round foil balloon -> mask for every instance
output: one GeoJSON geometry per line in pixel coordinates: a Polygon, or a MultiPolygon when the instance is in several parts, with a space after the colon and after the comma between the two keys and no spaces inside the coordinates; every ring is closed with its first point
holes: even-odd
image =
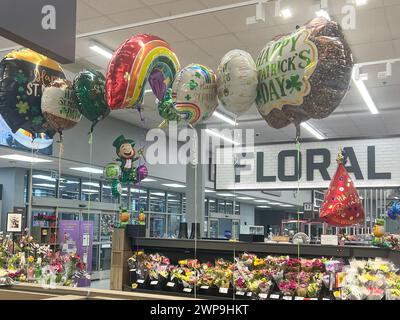
{"type": "Polygon", "coordinates": [[[60,65],[55,61],[33,51],[29,49],[23,49],[18,51],[14,51],[6,55],[0,63],[0,113],[8,125],[14,133],[21,128],[33,134],[40,133],[45,133],[52,138],[54,131],[50,129],[49,125],[45,120],[42,114],[41,108],[42,88],[48,85],[53,81],[57,79],[65,79],[65,75],[60,65]]]}
{"type": "Polygon", "coordinates": [[[191,64],[180,71],[177,75],[172,88],[172,99],[174,103],[174,107],[179,115],[180,119],[192,125],[194,125],[211,117],[218,105],[216,75],[212,70],[205,66],[198,64],[191,64]]]}
{"type": "Polygon", "coordinates": [[[254,61],[250,54],[241,50],[231,50],[222,59],[217,71],[217,75],[218,97],[223,105],[228,111],[232,112],[238,116],[248,111],[251,106],[255,101],[257,94],[257,86],[258,82],[257,75],[257,69],[254,61]]]}
{"type": "Polygon", "coordinates": [[[171,86],[176,74],[180,67],[178,59],[168,43],[157,36],[144,34],[139,34],[126,40],[120,46],[115,52],[109,64],[106,77],[106,86],[107,100],[108,104],[111,109],[133,108],[139,108],[142,103],[146,86],[149,83],[155,96],[161,101],[164,97],[167,89],[171,86]]]}
{"type": "Polygon", "coordinates": [[[72,85],[70,81],[63,79],[58,79],[50,83],[49,87],[45,87],[43,91],[41,107],[43,115],[52,129],[60,133],[75,126],[81,120],[81,114],[78,109],[77,105],[76,96],[72,88],[72,85]]]}
{"type": "Polygon", "coordinates": [[[148,175],[148,170],[146,166],[144,165],[140,165],[137,169],[137,180],[140,181],[144,180],[148,175]]]}
{"type": "Polygon", "coordinates": [[[101,72],[94,70],[83,70],[74,78],[73,87],[77,98],[79,110],[85,118],[92,122],[92,126],[91,131],[93,131],[94,126],[101,120],[109,115],[110,111],[106,101],[105,90],[105,77],[101,72]]]}
{"type": "Polygon", "coordinates": [[[327,117],[338,107],[348,90],[351,78],[353,63],[352,53],[345,39],[340,26],[336,22],[321,18],[316,18],[291,34],[277,37],[266,45],[259,55],[256,61],[259,82],[256,103],[260,113],[270,126],[278,129],[293,123],[297,126],[302,122],[314,118],[321,119],[327,117]]]}
{"type": "Polygon", "coordinates": [[[114,162],[110,163],[109,163],[105,166],[103,174],[105,179],[110,181],[111,180],[118,180],[121,175],[121,169],[119,164],[114,162]]]}

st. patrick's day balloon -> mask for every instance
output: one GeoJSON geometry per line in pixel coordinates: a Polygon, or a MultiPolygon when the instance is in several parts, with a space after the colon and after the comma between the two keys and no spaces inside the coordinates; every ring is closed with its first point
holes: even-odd
{"type": "Polygon", "coordinates": [[[167,89],[171,87],[176,74],[180,68],[179,62],[177,57],[167,42],[157,36],[144,34],[139,34],[124,41],[115,52],[109,64],[106,77],[106,86],[107,100],[108,104],[111,109],[133,108],[139,108],[143,102],[144,92],[148,82],[158,100],[163,100],[167,89]]]}
{"type": "Polygon", "coordinates": [[[291,34],[277,37],[266,45],[259,55],[256,61],[259,82],[256,103],[260,113],[270,126],[278,129],[293,123],[297,126],[302,122],[312,118],[321,119],[327,117],[338,107],[348,90],[351,78],[353,63],[353,58],[350,48],[345,39],[341,28],[336,22],[321,18],[316,18],[291,34]]]}
{"type": "Polygon", "coordinates": [[[223,57],[217,71],[218,97],[225,109],[239,116],[249,110],[249,109],[255,101],[257,94],[257,86],[258,82],[257,75],[257,69],[254,61],[250,54],[241,50],[231,50],[223,57]]]}
{"type": "Polygon", "coordinates": [[[192,64],[179,71],[174,81],[172,89],[171,102],[179,116],[178,120],[188,124],[195,125],[210,118],[213,113],[218,106],[216,74],[206,66],[198,64],[192,64]]]}
{"type": "Polygon", "coordinates": [[[72,88],[72,85],[70,81],[63,79],[57,79],[44,88],[42,96],[42,101],[41,105],[42,113],[51,128],[61,134],[65,130],[72,128],[81,120],[81,114],[78,109],[76,96],[72,88]]]}
{"type": "Polygon", "coordinates": [[[77,74],[73,82],[73,87],[77,98],[79,110],[85,118],[92,122],[91,133],[93,130],[95,125],[100,121],[109,115],[110,111],[106,101],[105,88],[105,77],[101,72],[94,70],[84,70],[77,74]]]}
{"type": "Polygon", "coordinates": [[[54,135],[54,131],[50,129],[42,114],[41,107],[41,103],[43,88],[52,82],[57,79],[65,79],[65,75],[60,65],[53,60],[35,52],[29,49],[21,49],[23,50],[14,51],[6,55],[0,63],[0,113],[8,125],[14,133],[21,128],[33,134],[44,133],[51,137],[54,135]]]}

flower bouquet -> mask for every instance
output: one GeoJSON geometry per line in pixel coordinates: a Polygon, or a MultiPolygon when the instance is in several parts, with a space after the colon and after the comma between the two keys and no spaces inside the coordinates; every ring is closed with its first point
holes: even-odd
{"type": "Polygon", "coordinates": [[[259,292],[261,293],[268,294],[272,286],[272,281],[268,280],[265,278],[263,278],[259,283],[259,292]]]}
{"type": "Polygon", "coordinates": [[[281,291],[283,295],[293,296],[296,293],[297,289],[297,284],[295,281],[291,280],[281,280],[279,283],[278,287],[280,291],[281,291]]]}
{"type": "Polygon", "coordinates": [[[286,261],[285,270],[287,272],[299,272],[301,268],[301,260],[297,258],[288,258],[290,259],[286,261]]]}
{"type": "Polygon", "coordinates": [[[386,297],[386,300],[400,300],[400,289],[387,289],[385,293],[386,297]]]}

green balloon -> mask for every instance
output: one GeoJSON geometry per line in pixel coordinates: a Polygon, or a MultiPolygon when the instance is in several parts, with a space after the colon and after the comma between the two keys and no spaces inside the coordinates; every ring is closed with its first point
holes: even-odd
{"type": "Polygon", "coordinates": [[[93,132],[94,126],[101,120],[110,114],[110,109],[107,104],[105,93],[105,77],[101,72],[94,70],[82,70],[75,78],[73,82],[73,87],[78,100],[78,107],[83,116],[92,122],[91,132],[93,132]]]}
{"type": "Polygon", "coordinates": [[[113,162],[108,164],[107,164],[104,169],[104,176],[106,180],[118,180],[121,174],[121,169],[119,165],[119,164],[113,162]]]}

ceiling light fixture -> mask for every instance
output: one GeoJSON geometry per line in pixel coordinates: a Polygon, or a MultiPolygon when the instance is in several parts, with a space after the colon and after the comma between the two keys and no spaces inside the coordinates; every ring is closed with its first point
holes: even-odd
{"type": "Polygon", "coordinates": [[[216,191],[208,189],[205,189],[205,193],[215,193],[216,191]]]}
{"type": "Polygon", "coordinates": [[[159,192],[151,192],[150,195],[160,196],[164,197],[165,195],[165,193],[159,192]]]}
{"type": "Polygon", "coordinates": [[[273,205],[279,205],[279,206],[283,204],[276,202],[271,202],[268,204],[273,205]]]}
{"type": "Polygon", "coordinates": [[[90,186],[94,187],[98,187],[97,188],[101,186],[97,183],[93,182],[83,182],[82,185],[90,186]]]}
{"type": "Polygon", "coordinates": [[[174,188],[186,188],[186,186],[181,184],[178,184],[173,183],[169,184],[161,184],[164,186],[174,188]]]}
{"type": "Polygon", "coordinates": [[[261,203],[271,203],[267,200],[260,200],[256,199],[258,200],[254,200],[254,202],[261,203]]]}
{"type": "Polygon", "coordinates": [[[233,126],[238,126],[238,123],[236,121],[217,111],[216,110],[213,114],[213,116],[214,116],[223,121],[233,126]]]}
{"type": "Polygon", "coordinates": [[[283,18],[286,19],[287,19],[293,16],[292,12],[291,12],[290,8],[284,8],[286,9],[282,9],[280,13],[283,18]]]}
{"type": "Polygon", "coordinates": [[[280,204],[281,207],[295,207],[293,205],[285,204],[280,204]]]}
{"type": "Polygon", "coordinates": [[[379,114],[379,111],[376,106],[363,80],[358,76],[356,75],[359,75],[359,67],[355,66],[353,70],[352,78],[361,96],[368,107],[370,111],[373,115],[379,114]]]}
{"type": "Polygon", "coordinates": [[[235,194],[225,193],[219,193],[221,194],[217,194],[217,196],[226,197],[233,197],[234,195],[235,194]]]}
{"type": "Polygon", "coordinates": [[[97,42],[98,41],[91,40],[89,46],[90,49],[99,54],[107,58],[107,59],[111,59],[113,54],[113,52],[112,50],[97,42]]]}
{"type": "Polygon", "coordinates": [[[237,199],[244,200],[254,200],[254,198],[250,197],[237,197],[237,199]]]}
{"type": "Polygon", "coordinates": [[[36,184],[32,184],[35,186],[40,187],[52,188],[55,188],[55,185],[44,183],[40,183],[36,184]]]}
{"type": "Polygon", "coordinates": [[[103,170],[98,169],[90,167],[74,167],[69,169],[82,172],[97,174],[102,174],[103,172],[103,170]]]}
{"type": "Polygon", "coordinates": [[[319,140],[325,140],[326,138],[327,137],[312,126],[307,122],[303,122],[302,124],[301,122],[301,127],[302,127],[308,131],[310,133],[316,138],[319,140]]]}
{"type": "Polygon", "coordinates": [[[17,154],[8,154],[10,155],[6,155],[0,156],[0,158],[5,159],[19,161],[23,162],[38,163],[48,163],[53,161],[45,159],[35,157],[31,157],[17,154]]]}
{"type": "Polygon", "coordinates": [[[56,179],[49,176],[37,174],[38,175],[32,175],[32,178],[43,180],[54,182],[56,181],[56,179]]]}
{"type": "Polygon", "coordinates": [[[213,130],[209,129],[204,130],[210,135],[212,135],[235,145],[240,145],[240,143],[232,140],[233,139],[230,139],[218,133],[213,130]]]}
{"type": "Polygon", "coordinates": [[[257,208],[266,208],[264,209],[268,208],[272,208],[270,206],[260,205],[261,206],[257,206],[257,208]]]}
{"type": "Polygon", "coordinates": [[[88,189],[82,189],[82,192],[87,193],[91,193],[96,194],[94,193],[99,193],[99,191],[98,190],[88,189]]]}
{"type": "Polygon", "coordinates": [[[367,4],[368,2],[368,0],[355,0],[356,6],[362,6],[367,4]]]}
{"type": "Polygon", "coordinates": [[[319,17],[323,17],[327,19],[327,20],[331,20],[331,18],[328,12],[324,9],[319,9],[321,10],[316,11],[316,16],[319,17]]]}

